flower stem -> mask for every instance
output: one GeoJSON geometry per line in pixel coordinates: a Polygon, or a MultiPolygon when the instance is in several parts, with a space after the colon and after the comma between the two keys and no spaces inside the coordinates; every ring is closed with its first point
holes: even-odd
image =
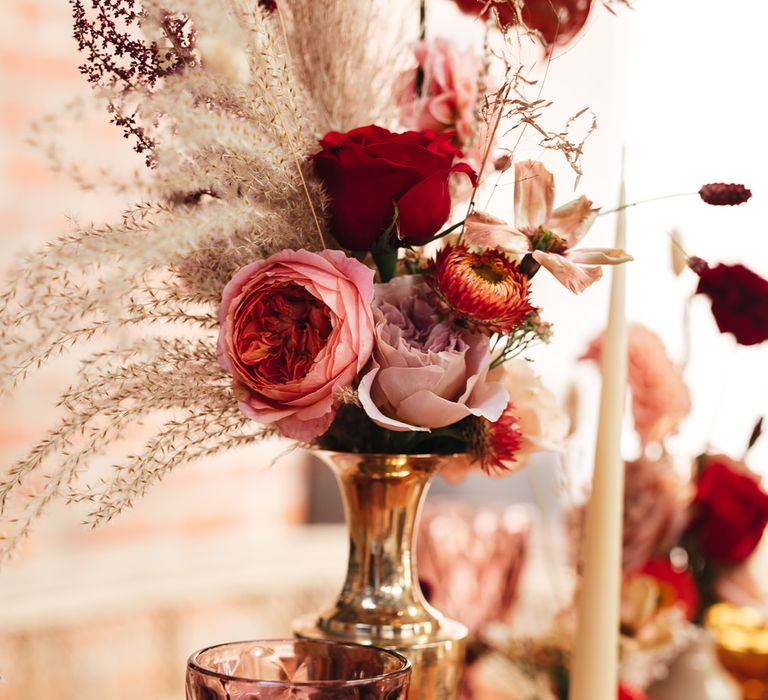
{"type": "Polygon", "coordinates": [[[635,202],[627,203],[619,207],[607,210],[602,210],[597,214],[600,216],[616,213],[622,210],[642,204],[673,198],[693,196],[698,195],[698,192],[688,192],[684,193],[681,193],[659,196],[636,201],[635,202]]]}

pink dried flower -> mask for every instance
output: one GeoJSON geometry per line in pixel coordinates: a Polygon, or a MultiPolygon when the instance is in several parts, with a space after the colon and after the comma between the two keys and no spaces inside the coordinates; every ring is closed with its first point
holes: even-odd
{"type": "Polygon", "coordinates": [[[708,204],[717,206],[732,205],[738,205],[746,202],[750,199],[752,195],[751,191],[742,184],[730,183],[711,183],[701,187],[699,194],[702,200],[708,204]]]}
{"type": "Polygon", "coordinates": [[[583,196],[553,210],[554,192],[554,176],[540,163],[532,160],[515,163],[515,191],[514,195],[515,223],[513,228],[501,221],[494,225],[488,216],[480,213],[481,218],[468,221],[464,239],[468,244],[483,247],[493,245],[511,253],[519,254],[523,237],[529,239],[528,249],[533,251],[526,255],[521,266],[531,277],[540,266],[544,267],[572,292],[579,293],[602,277],[601,265],[623,263],[633,259],[622,250],[603,248],[577,248],[578,244],[592,225],[599,209],[593,208],[591,200],[583,196]]]}
{"type": "MultiPolygon", "coordinates": [[[[632,393],[632,410],[635,428],[642,443],[661,442],[668,436],[676,432],[680,424],[690,412],[691,404],[690,394],[679,367],[673,363],[667,355],[663,342],[654,332],[639,324],[632,324],[628,332],[628,383],[632,393]]],[[[602,336],[592,341],[581,359],[590,359],[599,363],[602,344],[602,336]]]]}

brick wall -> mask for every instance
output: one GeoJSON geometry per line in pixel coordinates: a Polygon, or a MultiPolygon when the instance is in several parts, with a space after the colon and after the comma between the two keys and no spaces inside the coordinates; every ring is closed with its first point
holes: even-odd
{"type": "MultiPolygon", "coordinates": [[[[77,68],[79,60],[72,36],[67,0],[2,0],[0,7],[0,265],[4,266],[18,253],[68,230],[67,215],[77,216],[82,222],[105,220],[118,214],[125,199],[108,191],[82,192],[65,174],[53,172],[44,154],[28,145],[32,121],[54,113],[62,119],[55,138],[64,159],[76,159],[85,174],[98,178],[101,165],[127,174],[143,163],[102,112],[86,112],[80,122],[70,119],[63,107],[78,98],[89,99],[89,89],[77,68]]],[[[235,542],[246,533],[259,533],[280,524],[296,524],[305,521],[306,486],[303,459],[296,455],[271,469],[265,469],[284,444],[278,443],[240,451],[177,470],[131,511],[104,528],[92,532],[80,525],[82,512],[61,506],[52,509],[23,548],[21,557],[0,574],[0,600],[25,601],[17,595],[8,599],[9,577],[29,575],[40,567],[51,580],[72,580],[74,561],[86,561],[98,571],[99,562],[108,555],[116,568],[131,571],[133,558],[142,558],[142,546],[162,539],[170,553],[166,568],[170,576],[174,561],[184,562],[190,557],[189,544],[208,537],[235,542]]],[[[136,657],[157,657],[156,645],[163,645],[163,613],[140,601],[130,616],[109,615],[109,608],[94,605],[94,614],[59,626],[31,617],[28,629],[20,622],[11,635],[0,626],[0,699],[13,700],[53,697],[160,697],[163,683],[150,675],[159,673],[157,663],[146,672],[133,673],[131,664],[120,664],[130,648],[136,657]],[[99,694],[85,692],[76,676],[91,680],[99,694]],[[58,655],[65,653],[72,663],[62,663],[58,655]],[[117,690],[133,687],[133,693],[117,690]]],[[[73,360],[64,360],[25,385],[15,396],[0,405],[0,471],[5,470],[54,420],[55,391],[72,376],[73,360]]],[[[183,608],[198,611],[190,626],[205,629],[208,620],[254,606],[231,600],[223,589],[211,605],[187,597],[183,608]]],[[[188,652],[183,630],[177,633],[178,648],[188,652]]],[[[67,599],[68,591],[52,588],[52,594],[67,599]]]]}

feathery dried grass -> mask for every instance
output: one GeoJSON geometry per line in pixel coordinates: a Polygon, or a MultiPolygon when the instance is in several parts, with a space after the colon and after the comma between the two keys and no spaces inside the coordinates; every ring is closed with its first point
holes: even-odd
{"type": "MultiPolygon", "coordinates": [[[[133,126],[152,146],[153,177],[130,183],[142,187],[139,202],[113,224],[81,226],[27,257],[11,271],[8,290],[0,299],[0,368],[3,394],[12,393],[25,378],[57,357],[95,342],[108,344],[83,360],[75,383],[61,394],[59,423],[0,478],[0,517],[14,516],[0,548],[0,561],[11,553],[54,498],[93,502],[88,521],[95,525],[113,518],[178,464],[269,436],[273,433],[241,416],[227,376],[215,358],[216,312],[223,288],[237,268],[285,247],[323,249],[324,195],[305,157],[317,148],[318,110],[301,81],[294,78],[280,25],[254,2],[243,0],[145,0],[141,32],[161,48],[167,44],[164,29],[168,16],[188,18],[194,42],[206,36],[247,66],[245,83],[216,72],[192,46],[174,70],[157,79],[126,85],[124,81],[100,80],[96,96],[119,114],[133,114],[133,126]],[[96,458],[110,451],[140,420],[166,417],[142,451],[117,463],[103,480],[89,484],[86,477],[96,458]]],[[[47,141],[45,123],[35,136],[60,170],[68,167],[55,145],[47,141]]],[[[92,185],[76,167],[71,173],[85,188],[92,185]]]]}

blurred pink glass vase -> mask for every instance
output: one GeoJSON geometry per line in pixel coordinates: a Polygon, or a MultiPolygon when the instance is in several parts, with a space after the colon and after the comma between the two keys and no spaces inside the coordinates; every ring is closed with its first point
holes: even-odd
{"type": "Polygon", "coordinates": [[[467,626],[471,636],[476,636],[488,623],[506,621],[509,617],[516,601],[520,576],[525,563],[530,530],[530,519],[525,509],[519,506],[496,508],[489,506],[478,508],[459,502],[444,502],[426,510],[418,539],[418,555],[420,578],[428,592],[430,603],[467,626]]]}
{"type": "Polygon", "coordinates": [[[190,657],[187,668],[186,700],[370,700],[407,700],[410,676],[410,662],[399,654],[374,647],[315,640],[268,640],[230,643],[212,647],[197,652],[190,657]]]}

